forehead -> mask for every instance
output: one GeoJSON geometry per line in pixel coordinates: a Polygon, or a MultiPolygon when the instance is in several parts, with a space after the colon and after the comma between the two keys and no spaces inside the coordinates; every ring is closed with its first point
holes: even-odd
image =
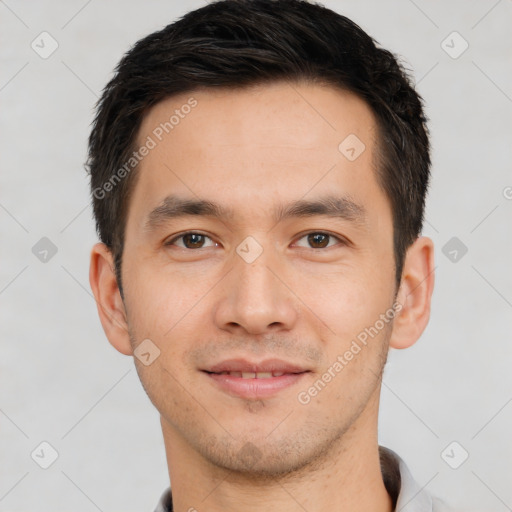
{"type": "Polygon", "coordinates": [[[241,215],[252,216],[256,205],[260,205],[260,213],[268,210],[268,206],[312,195],[338,190],[346,195],[372,202],[371,195],[382,194],[376,183],[373,161],[377,129],[374,116],[365,102],[353,94],[328,86],[279,82],[237,89],[215,89],[197,90],[165,99],[153,107],[144,118],[138,134],[138,147],[149,144],[153,147],[139,163],[137,184],[133,195],[134,209],[145,216],[171,193],[178,193],[193,198],[215,199],[241,215]]]}
{"type": "MultiPolygon", "coordinates": [[[[328,85],[302,83],[275,82],[266,84],[235,88],[205,88],[173,96],[161,101],[151,108],[144,118],[139,133],[139,138],[151,133],[157,142],[170,141],[170,134],[177,141],[185,137],[191,142],[201,142],[190,149],[196,150],[200,146],[204,148],[219,145],[226,147],[242,143],[277,145],[287,143],[306,150],[323,149],[328,145],[337,150],[339,142],[350,134],[360,135],[366,145],[372,144],[376,125],[374,115],[366,102],[351,92],[328,85]]],[[[186,153],[187,146],[180,149],[186,153]]]]}

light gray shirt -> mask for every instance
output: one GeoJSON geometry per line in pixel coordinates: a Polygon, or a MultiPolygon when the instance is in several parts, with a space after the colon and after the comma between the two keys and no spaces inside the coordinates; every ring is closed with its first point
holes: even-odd
{"type": "MultiPolygon", "coordinates": [[[[420,486],[413,478],[408,468],[403,460],[393,451],[380,445],[379,450],[380,460],[384,483],[388,492],[392,499],[395,507],[395,512],[455,512],[442,501],[433,496],[420,486]]],[[[154,512],[173,512],[171,489],[169,487],[162,496],[154,512]]]]}

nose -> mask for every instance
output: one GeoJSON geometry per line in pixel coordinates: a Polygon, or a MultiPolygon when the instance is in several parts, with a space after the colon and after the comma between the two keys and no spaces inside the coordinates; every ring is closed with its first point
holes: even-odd
{"type": "Polygon", "coordinates": [[[232,270],[226,277],[215,312],[215,323],[221,329],[239,334],[243,331],[255,335],[276,331],[292,329],[298,317],[297,300],[288,283],[282,267],[270,258],[268,250],[264,250],[255,261],[249,263],[237,254],[234,255],[234,266],[232,270]]]}

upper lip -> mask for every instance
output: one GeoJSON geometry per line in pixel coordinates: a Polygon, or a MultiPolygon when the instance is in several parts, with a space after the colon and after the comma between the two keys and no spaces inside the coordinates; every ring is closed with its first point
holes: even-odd
{"type": "Polygon", "coordinates": [[[278,359],[269,359],[259,362],[253,362],[243,359],[229,359],[213,365],[203,370],[210,373],[233,372],[251,372],[255,373],[270,372],[297,373],[301,373],[309,371],[309,370],[300,366],[278,359]]]}

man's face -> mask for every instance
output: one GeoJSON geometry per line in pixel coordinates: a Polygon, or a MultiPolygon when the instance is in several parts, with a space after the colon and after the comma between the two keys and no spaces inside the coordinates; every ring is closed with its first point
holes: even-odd
{"type": "Polygon", "coordinates": [[[174,97],[157,104],[145,117],[137,139],[141,146],[151,137],[157,144],[139,164],[139,176],[129,203],[122,270],[126,309],[132,348],[149,338],[161,353],[148,367],[136,360],[139,376],[150,398],[160,412],[165,435],[175,443],[219,466],[237,470],[270,475],[288,472],[319,459],[336,441],[364,431],[373,436],[377,419],[379,384],[393,322],[381,320],[392,306],[395,295],[392,215],[389,202],[377,183],[371,157],[375,151],[376,123],[368,106],[354,95],[327,87],[278,83],[239,91],[209,90],[174,97]],[[174,199],[216,203],[231,215],[172,215],[174,199]],[[295,202],[316,202],[328,199],[339,207],[337,213],[310,208],[308,216],[287,208],[295,202]],[[183,116],[167,135],[155,130],[179,109],[183,116]],[[193,109],[180,109],[192,97],[198,102],[193,109]]]}

